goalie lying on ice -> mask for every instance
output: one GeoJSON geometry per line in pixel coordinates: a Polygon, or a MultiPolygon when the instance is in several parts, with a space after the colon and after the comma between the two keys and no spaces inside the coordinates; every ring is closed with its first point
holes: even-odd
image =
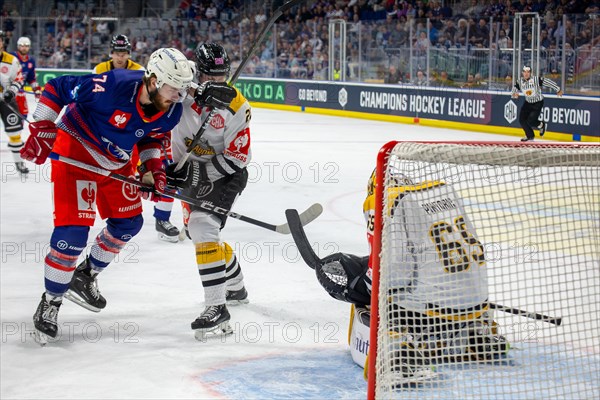
{"type": "MultiPolygon", "coordinates": [[[[410,383],[430,379],[433,365],[449,362],[478,362],[498,359],[507,353],[510,344],[499,334],[488,301],[488,284],[484,250],[466,213],[461,199],[451,186],[439,181],[414,182],[402,175],[396,175],[384,194],[388,204],[384,227],[386,242],[381,255],[382,259],[379,307],[380,331],[389,333],[379,338],[378,346],[386,351],[390,368],[399,372],[410,383]]],[[[333,298],[352,303],[349,339],[353,361],[364,367],[368,350],[371,291],[371,259],[344,253],[337,253],[313,263],[319,282],[333,298]]],[[[364,211],[367,222],[369,246],[373,239],[374,193],[375,183],[374,172],[369,182],[368,195],[364,203],[364,211]]],[[[308,250],[306,245],[302,247],[295,236],[300,252],[308,250]]]]}

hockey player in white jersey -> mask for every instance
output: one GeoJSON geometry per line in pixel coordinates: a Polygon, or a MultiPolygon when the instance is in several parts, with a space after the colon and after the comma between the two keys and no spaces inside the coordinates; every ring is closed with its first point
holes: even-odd
{"type": "MultiPolygon", "coordinates": [[[[202,201],[209,201],[215,206],[229,210],[246,186],[248,176],[246,168],[251,159],[249,122],[251,117],[251,107],[240,91],[225,84],[230,70],[230,61],[224,48],[215,42],[199,45],[195,53],[196,59],[195,67],[199,85],[198,92],[202,91],[206,84],[223,83],[223,89],[231,98],[231,102],[223,103],[210,98],[202,101],[185,100],[183,115],[179,124],[172,132],[172,145],[175,164],[167,168],[168,185],[180,188],[184,194],[202,201]],[[216,112],[198,145],[191,149],[191,155],[183,168],[175,171],[177,163],[182,159],[202,123],[214,107],[216,112]]],[[[247,303],[247,292],[244,286],[242,270],[230,244],[221,240],[220,232],[226,221],[226,216],[212,214],[201,208],[184,204],[184,213],[186,232],[194,243],[198,268],[205,294],[205,309],[191,325],[196,332],[196,338],[202,340],[207,336],[228,334],[232,332],[229,322],[230,316],[226,304],[247,303]]]]}
{"type": "Polygon", "coordinates": [[[21,70],[21,65],[16,56],[4,51],[4,41],[5,35],[3,31],[0,31],[0,92],[0,117],[4,125],[4,130],[9,138],[8,146],[12,153],[16,168],[19,173],[23,175],[27,175],[29,171],[19,153],[20,150],[24,145],[21,135],[24,126],[22,117],[19,113],[15,99],[17,95],[22,88],[24,82],[21,70]]]}
{"type": "MultiPolygon", "coordinates": [[[[381,295],[389,298],[388,314],[393,322],[390,332],[390,342],[397,354],[398,365],[392,366],[401,374],[408,385],[433,378],[432,366],[441,362],[494,360],[505,354],[509,346],[503,337],[499,336],[488,303],[488,286],[484,250],[477,237],[460,198],[450,185],[434,181],[414,183],[404,175],[396,174],[395,183],[385,194],[392,213],[385,228],[392,244],[385,247],[389,261],[393,260],[390,270],[394,273],[384,278],[393,289],[381,295]]],[[[320,260],[314,266],[319,282],[333,298],[353,303],[349,334],[352,357],[357,364],[365,367],[368,347],[363,344],[369,339],[371,276],[370,257],[360,257],[345,253],[337,253],[320,260]]],[[[375,174],[373,171],[368,188],[368,195],[363,206],[367,225],[367,235],[370,247],[373,239],[373,219],[375,211],[375,174]]],[[[308,246],[302,246],[294,236],[301,252],[308,246]]]]}

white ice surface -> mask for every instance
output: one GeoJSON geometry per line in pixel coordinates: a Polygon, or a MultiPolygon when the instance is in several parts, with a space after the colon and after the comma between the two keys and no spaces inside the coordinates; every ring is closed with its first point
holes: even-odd
{"type": "MultiPolygon", "coordinates": [[[[48,164],[33,169],[28,180],[24,182],[14,171],[4,134],[2,139],[1,222],[0,306],[2,329],[0,373],[1,398],[52,398],[71,399],[140,398],[363,398],[366,391],[361,369],[352,363],[347,347],[348,305],[330,298],[318,284],[313,272],[299,258],[290,236],[278,234],[235,220],[229,220],[221,236],[234,247],[241,262],[251,304],[230,309],[235,334],[224,341],[214,340],[204,343],[196,341],[189,325],[203,308],[203,292],[195,263],[194,249],[190,241],[173,244],[159,241],[155,234],[151,203],[144,203],[145,226],[110,267],[99,278],[100,288],[109,304],[97,315],[65,300],[59,315],[61,338],[41,349],[29,336],[33,314],[44,289],[43,263],[52,229],[52,206],[48,164]]],[[[319,115],[254,109],[252,124],[253,163],[250,168],[250,183],[235,208],[235,212],[276,224],[285,222],[285,208],[304,209],[316,201],[322,203],[326,211],[305,230],[321,256],[340,251],[363,255],[367,253],[362,208],[366,185],[380,146],[390,140],[519,140],[512,137],[319,115]]],[[[171,220],[181,227],[181,210],[177,202],[171,220]]],[[[105,224],[98,219],[88,239],[89,243],[105,224]]]]}

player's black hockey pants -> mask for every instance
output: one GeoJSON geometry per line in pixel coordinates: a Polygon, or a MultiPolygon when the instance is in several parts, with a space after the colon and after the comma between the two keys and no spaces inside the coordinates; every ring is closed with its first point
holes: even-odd
{"type": "Polygon", "coordinates": [[[520,124],[525,132],[526,136],[530,139],[534,139],[534,133],[533,128],[537,128],[540,122],[539,118],[543,105],[543,100],[538,102],[533,103],[525,102],[522,108],[519,116],[519,120],[520,124]]]}

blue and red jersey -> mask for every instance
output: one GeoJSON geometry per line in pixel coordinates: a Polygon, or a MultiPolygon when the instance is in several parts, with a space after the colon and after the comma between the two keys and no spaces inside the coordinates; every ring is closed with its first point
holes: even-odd
{"type": "Polygon", "coordinates": [[[81,76],[62,76],[51,80],[45,85],[45,89],[34,115],[35,120],[56,118],[65,105],[67,109],[56,125],[68,133],[81,143],[103,168],[114,170],[121,167],[130,160],[135,145],[139,145],[141,161],[151,158],[162,158],[161,142],[165,134],[177,125],[182,115],[182,103],[173,103],[166,112],[159,112],[150,118],[145,116],[138,100],[142,92],[144,71],[117,69],[99,75],[93,74],[81,76]]]}
{"type": "Polygon", "coordinates": [[[21,72],[25,83],[30,85],[34,90],[39,86],[36,79],[36,72],[35,70],[36,66],[35,59],[29,55],[23,56],[17,51],[10,53],[15,56],[21,65],[21,72]]]}

